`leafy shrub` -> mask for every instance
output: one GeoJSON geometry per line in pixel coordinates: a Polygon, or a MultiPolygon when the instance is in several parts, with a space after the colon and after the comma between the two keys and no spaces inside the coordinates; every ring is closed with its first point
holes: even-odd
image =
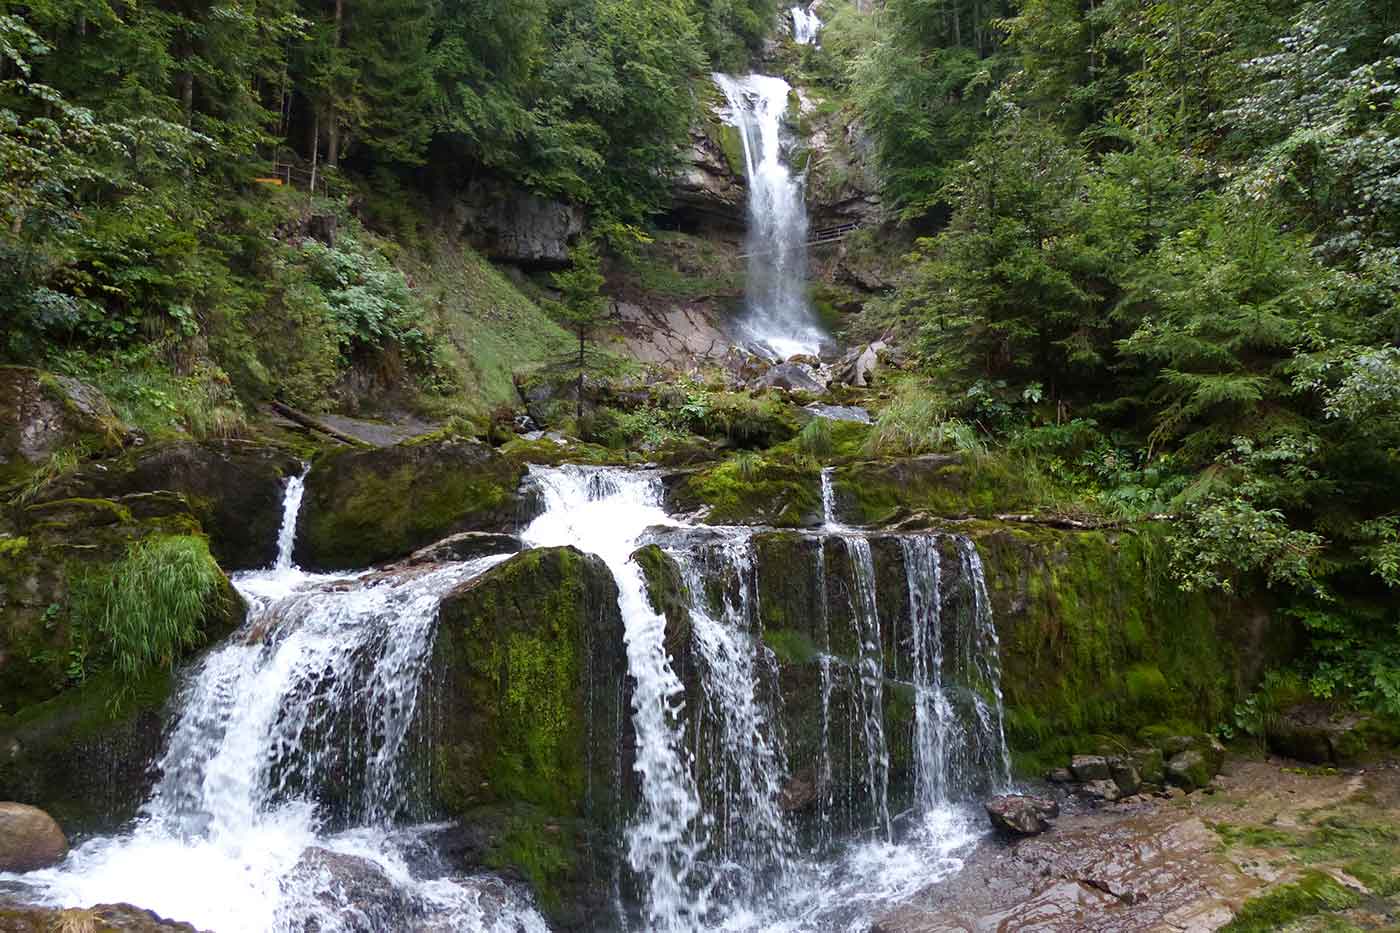
{"type": "Polygon", "coordinates": [[[874,456],[898,456],[952,450],[969,453],[984,453],[985,447],[974,425],[950,417],[941,398],[911,383],[904,383],[899,388],[895,397],[880,414],[867,445],[867,451],[874,456]]]}

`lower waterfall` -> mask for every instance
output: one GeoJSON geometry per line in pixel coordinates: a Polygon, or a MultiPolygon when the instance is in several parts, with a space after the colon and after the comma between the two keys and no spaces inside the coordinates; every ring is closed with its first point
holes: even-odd
{"type": "MultiPolygon", "coordinates": [[[[590,918],[592,929],[753,933],[866,930],[877,917],[962,867],[962,856],[987,831],[979,800],[1010,785],[1003,729],[997,637],[980,557],[970,538],[940,534],[869,534],[839,523],[830,475],[823,475],[824,527],[786,534],[812,563],[804,569],[764,558],[766,529],[695,525],[666,513],[663,478],[653,471],[563,465],[529,469],[540,509],[521,534],[527,547],[571,545],[602,558],[616,580],[631,690],[636,804],[617,838],[626,857],[613,916],[590,918]],[[685,619],[680,625],[655,606],[636,549],[649,544],[674,563],[685,619]],[[805,592],[810,614],[782,622],[806,631],[796,652],[768,627],[763,595],[774,582],[805,592]]],[[[506,557],[332,575],[305,574],[289,559],[303,481],[290,479],[276,566],[234,578],[251,609],[245,626],[195,665],[183,680],[153,792],[128,833],[85,841],[59,868],[6,878],[38,902],[68,907],[123,900],[218,933],[395,930],[543,933],[550,928],[525,895],[496,876],[462,876],[436,854],[421,773],[415,768],[416,717],[443,596],[506,557]]]]}

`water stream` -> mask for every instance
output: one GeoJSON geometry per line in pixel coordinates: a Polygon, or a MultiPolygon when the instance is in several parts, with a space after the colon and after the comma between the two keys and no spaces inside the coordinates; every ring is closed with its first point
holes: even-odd
{"type": "Polygon", "coordinates": [[[790,12],[793,22],[793,33],[794,41],[800,45],[818,45],[822,23],[817,14],[810,9],[799,5],[791,7],[790,12]]]}

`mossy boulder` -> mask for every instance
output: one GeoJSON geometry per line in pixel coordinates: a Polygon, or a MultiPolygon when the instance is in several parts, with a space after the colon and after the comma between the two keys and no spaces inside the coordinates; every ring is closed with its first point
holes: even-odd
{"type": "Polygon", "coordinates": [[[782,528],[809,527],[821,524],[822,512],[819,471],[815,468],[774,461],[739,457],[708,469],[673,474],[666,479],[668,509],[677,512],[698,514],[706,523],[717,525],[769,525],[782,528]]]}
{"type": "Polygon", "coordinates": [[[316,570],[358,569],[401,557],[452,534],[469,531],[510,532],[518,523],[525,466],[482,443],[469,439],[439,437],[377,449],[333,452],[317,460],[307,478],[305,498],[298,529],[296,559],[302,566],[316,570]]]}
{"type": "Polygon", "coordinates": [[[270,566],[275,557],[287,478],[301,472],[302,464],[296,455],[282,448],[240,440],[177,442],[137,449],[112,460],[88,464],[68,476],[57,479],[41,490],[41,499],[110,498],[162,491],[182,494],[210,540],[211,549],[225,570],[234,571],[270,566]]]}
{"type": "Polygon", "coordinates": [[[243,617],[244,603],[214,563],[199,525],[186,498],[174,493],[140,493],[111,499],[83,498],[50,500],[11,511],[0,525],[0,713],[13,713],[46,700],[104,670],[112,661],[106,637],[95,618],[103,607],[89,604],[86,598],[104,583],[122,577],[131,550],[148,542],[171,539],[187,542],[217,576],[216,590],[210,592],[201,634],[206,643],[237,626],[243,617]]]}
{"type": "Polygon", "coordinates": [[[166,668],[152,671],[133,687],[122,689],[113,673],[99,675],[44,702],[28,706],[13,715],[0,716],[0,798],[25,802],[48,811],[71,835],[113,831],[135,817],[152,785],[151,764],[161,752],[167,702],[176,685],[176,675],[166,668]]]}
{"type": "Polygon", "coordinates": [[[196,928],[188,923],[167,920],[150,911],[127,904],[102,904],[83,909],[64,909],[13,904],[0,905],[0,929],[10,933],[52,933],[56,931],[79,930],[88,933],[197,933],[196,928]]]}
{"type": "Polygon", "coordinates": [[[98,390],[77,380],[24,367],[0,366],[0,488],[23,479],[61,450],[71,449],[90,454],[105,448],[119,447],[131,432],[119,419],[106,399],[98,390]]]}
{"type": "Polygon", "coordinates": [[[965,455],[930,454],[916,457],[882,461],[862,461],[839,467],[832,473],[836,516],[845,523],[866,526],[885,525],[916,512],[946,518],[973,516],[987,517],[1028,507],[1032,500],[1024,478],[1002,462],[991,458],[975,458],[965,455]]]}
{"type": "Polygon", "coordinates": [[[629,810],[632,744],[627,667],[617,589],[607,565],[570,547],[522,552],[453,592],[443,601],[432,661],[429,722],[433,722],[429,784],[435,807],[476,834],[473,859],[486,867],[516,869],[532,883],[543,909],[561,929],[583,928],[609,905],[610,880],[621,863],[621,830],[629,810]]]}

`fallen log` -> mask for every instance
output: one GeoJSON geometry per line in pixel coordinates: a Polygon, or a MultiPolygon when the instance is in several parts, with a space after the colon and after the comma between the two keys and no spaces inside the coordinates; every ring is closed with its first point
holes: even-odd
{"type": "Polygon", "coordinates": [[[357,447],[371,446],[357,438],[340,431],[278,401],[273,400],[268,406],[275,412],[288,419],[309,429],[326,435],[345,444],[357,447]]]}

